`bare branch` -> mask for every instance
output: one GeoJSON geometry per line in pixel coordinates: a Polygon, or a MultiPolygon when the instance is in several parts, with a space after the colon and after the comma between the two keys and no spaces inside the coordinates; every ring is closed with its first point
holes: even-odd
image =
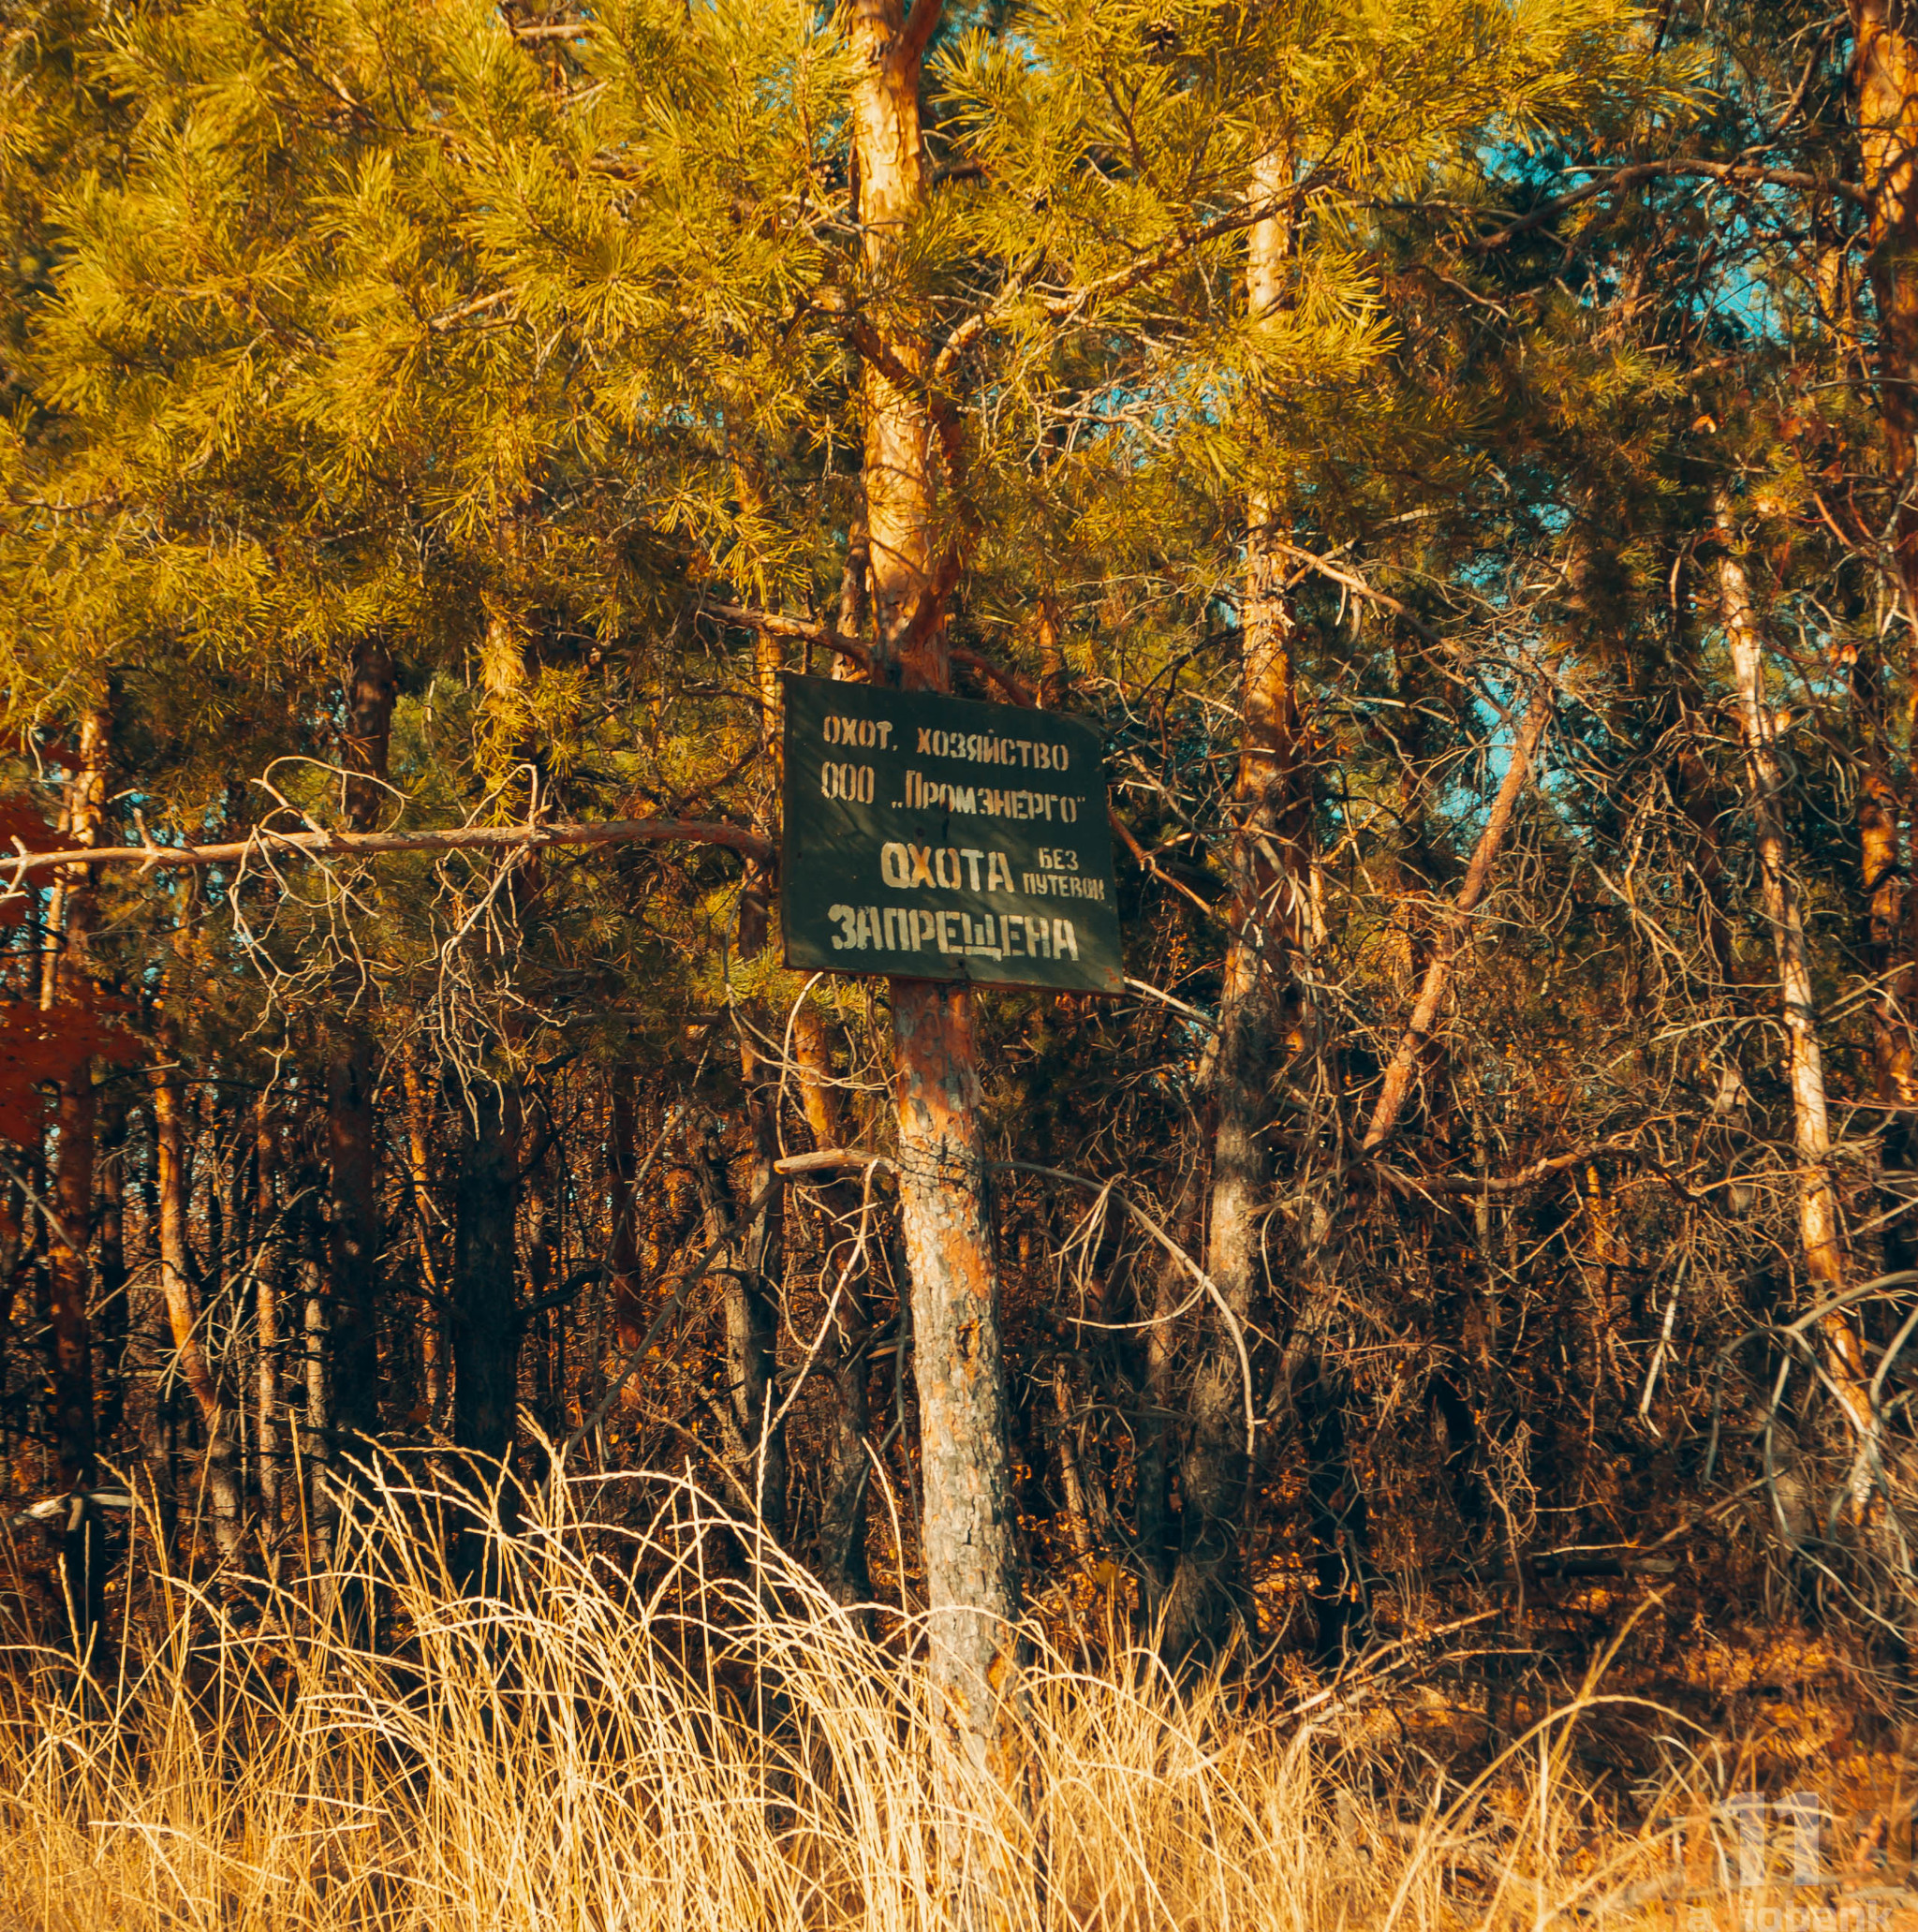
{"type": "Polygon", "coordinates": [[[1558,214],[1606,193],[1659,178],[1693,176],[1729,183],[1783,186],[1827,193],[1863,203],[1869,199],[1859,185],[1834,178],[1825,179],[1797,170],[1764,168],[1743,162],[1719,163],[1686,158],[1628,164],[1527,213],[1490,236],[1475,237],[1467,244],[1475,252],[1490,252],[1554,220],[1558,214]]]}
{"type": "Polygon", "coordinates": [[[903,66],[917,66],[922,60],[932,37],[937,30],[942,12],[942,0],[913,0],[894,51],[894,59],[903,66]]]}
{"type": "Polygon", "coordinates": [[[0,863],[11,892],[30,875],[64,865],[138,864],[142,870],[203,868],[236,863],[261,853],[298,853],[319,857],[375,856],[399,852],[475,849],[534,849],[570,845],[585,846],[680,841],[720,846],[764,863],[774,856],[771,842],[747,828],[722,823],[668,819],[640,819],[586,823],[564,821],[517,826],[473,826],[433,832],[353,833],[326,831],[286,833],[264,826],[245,839],[207,846],[145,846],[76,848],[45,852],[22,850],[0,863]]]}
{"type": "Polygon", "coordinates": [[[1362,1145],[1367,1154],[1377,1148],[1394,1130],[1409,1096],[1417,1058],[1433,1026],[1472,912],[1483,896],[1522,786],[1553,709],[1554,688],[1548,678],[1541,683],[1511,752],[1509,764],[1461,886],[1438,936],[1413,1012],[1387,1070],[1362,1145]]]}

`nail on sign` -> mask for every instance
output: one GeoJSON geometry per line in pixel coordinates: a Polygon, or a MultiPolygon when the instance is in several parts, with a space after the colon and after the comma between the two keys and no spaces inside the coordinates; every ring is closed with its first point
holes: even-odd
{"type": "Polygon", "coordinates": [[[784,678],[785,775],[781,887],[787,964],[797,968],[1119,993],[1123,972],[1099,733],[1084,720],[1056,714],[790,675],[784,678]]]}

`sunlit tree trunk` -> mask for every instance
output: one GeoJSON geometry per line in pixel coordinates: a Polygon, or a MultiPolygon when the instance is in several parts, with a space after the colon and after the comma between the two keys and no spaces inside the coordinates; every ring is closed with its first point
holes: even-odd
{"type": "MultiPolygon", "coordinates": [[[[1719,574],[1722,613],[1732,657],[1764,915],[1773,936],[1788,1054],[1787,1072],[1793,1108],[1801,1244],[1808,1286],[1821,1302],[1843,1291],[1846,1271],[1837,1203],[1830,1171],[1831,1144],[1816,1002],[1785,818],[1785,776],[1777,743],[1775,715],[1765,689],[1763,638],[1737,547],[1737,535],[1728,503],[1719,505],[1719,574]]],[[[1860,1341],[1848,1313],[1833,1307],[1822,1319],[1830,1372],[1845,1414],[1861,1439],[1871,1439],[1874,1426],[1860,1341]]]]}
{"type": "Polygon", "coordinates": [[[335,1549],[339,1505],[332,1473],[332,1356],[330,1345],[328,1280],[323,1230],[310,1202],[302,1207],[299,1266],[301,1282],[302,1335],[301,1379],[302,1423],[298,1438],[305,1486],[303,1539],[308,1561],[318,1569],[329,1564],[335,1549]]]}
{"type": "MultiPolygon", "coordinates": [[[[527,1178],[527,1299],[536,1305],[555,1290],[561,1236],[559,1182],[553,1170],[564,1160],[564,1148],[556,1134],[527,1178]]],[[[555,1318],[563,1320],[563,1312],[550,1306],[538,1308],[522,1341],[532,1352],[533,1408],[540,1428],[550,1436],[557,1426],[559,1389],[555,1386],[553,1333],[555,1318]]]]}
{"type": "MultiPolygon", "coordinates": [[[[1868,199],[1871,249],[1868,263],[1877,323],[1878,398],[1884,426],[1887,466],[1900,497],[1893,527],[1897,575],[1909,626],[1918,627],[1918,19],[1907,0],[1851,0],[1861,173],[1868,199]]],[[[1918,993],[1918,966],[1914,966],[1903,800],[1894,774],[1891,743],[1892,689],[1908,694],[1913,634],[1908,627],[1899,649],[1881,653],[1876,639],[1862,642],[1852,669],[1853,718],[1860,759],[1856,814],[1865,913],[1865,964],[1875,983],[1872,1012],[1880,1098],[1905,1108],[1918,1101],[1918,1021],[1911,1009],[1918,993]]]]}
{"type": "MultiPolygon", "coordinates": [[[[1213,1083],[1213,1147],[1205,1261],[1225,1307],[1209,1302],[1189,1400],[1189,1436],[1181,1471],[1181,1550],[1164,1613],[1164,1647],[1173,1657],[1218,1638],[1244,1608],[1238,1556],[1250,1469],[1241,1337],[1262,1284],[1261,1221],[1270,1204],[1273,1151],[1266,1138],[1273,1080],[1287,1034],[1302,1025],[1295,967],[1307,920],[1309,789],[1303,763],[1293,661],[1294,622],[1285,584],[1278,505],[1256,489],[1249,494],[1246,577],[1240,625],[1242,722],[1231,857],[1232,891],[1213,1083]]],[[[1276,317],[1285,300],[1291,225],[1275,214],[1254,224],[1248,233],[1247,303],[1255,322],[1276,317]]],[[[1283,164],[1271,158],[1259,169],[1251,191],[1263,199],[1284,185],[1283,164]]]]}
{"type": "Polygon", "coordinates": [[[417,1043],[410,1036],[403,1047],[401,1071],[406,1120],[409,1182],[422,1285],[430,1297],[421,1317],[420,1335],[423,1403],[430,1422],[436,1426],[441,1420],[445,1395],[445,1319],[442,1305],[443,1287],[430,1223],[434,1213],[431,1158],[431,1095],[421,1072],[417,1043]]]}
{"type": "MultiPolygon", "coordinates": [[[[909,1272],[922,1467],[922,1533],[929,1615],[928,1665],[932,1685],[947,1701],[960,1741],[981,1765],[991,1762],[1004,1734],[1001,1698],[1012,1663],[1009,1629],[1020,1604],[1020,1571],[1010,1470],[1009,1407],[989,1209],[971,995],[966,984],[892,981],[902,1225],[909,1272]]],[[[926,359],[922,336],[885,317],[867,319],[861,341],[865,423],[863,471],[877,680],[923,691],[951,689],[943,607],[955,573],[955,555],[938,529],[941,454],[923,381],[926,359]]],[[[852,132],[863,241],[873,283],[883,288],[893,274],[905,232],[926,193],[919,98],[923,52],[941,13],[936,0],[852,0],[844,16],[852,63],[852,132]]]]}
{"type": "MultiPolygon", "coordinates": [[[[10,1173],[0,1172],[0,1350],[12,1350],[15,1337],[14,1310],[32,1250],[27,1216],[27,1196],[10,1173]]],[[[0,1417],[0,1454],[10,1458],[13,1453],[12,1431],[0,1417]]],[[[10,1358],[6,1354],[0,1354],[0,1364],[10,1358]]]]}
{"type": "Polygon", "coordinates": [[[151,1089],[155,1114],[160,1273],[176,1360],[181,1379],[200,1413],[205,1440],[201,1482],[213,1522],[215,1546],[224,1564],[238,1560],[243,1531],[233,1408],[212,1365],[199,1326],[187,1233],[190,1181],[185,1097],[176,1067],[169,1065],[155,1071],[151,1089]]]}

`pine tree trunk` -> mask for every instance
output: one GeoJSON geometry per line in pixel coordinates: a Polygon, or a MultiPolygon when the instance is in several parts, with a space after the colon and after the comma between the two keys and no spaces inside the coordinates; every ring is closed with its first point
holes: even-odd
{"type": "Polygon", "coordinates": [[[444,1315],[441,1305],[442,1285],[435,1261],[430,1222],[433,1210],[431,1185],[431,1100],[420,1069],[416,1041],[408,1037],[402,1054],[402,1085],[406,1104],[410,1187],[421,1278],[429,1297],[420,1319],[422,1400],[430,1423],[436,1427],[442,1416],[445,1395],[444,1315]]]}
{"type": "MultiPolygon", "coordinates": [[[[1912,468],[1918,454],[1918,41],[1912,37],[1913,16],[1905,0],[1851,0],[1861,170],[1869,205],[1871,249],[1869,266],[1878,327],[1878,395],[1885,431],[1887,465],[1899,499],[1894,525],[1896,565],[1908,622],[1918,636],[1918,503],[1913,503],[1912,468]]],[[[1876,985],[1872,1013],[1880,1098],[1904,1108],[1918,1103],[1918,970],[1906,903],[1911,896],[1903,820],[1905,802],[1894,778],[1890,730],[1893,706],[1885,685],[1893,671],[1874,641],[1861,648],[1852,671],[1853,714],[1861,760],[1856,813],[1866,918],[1866,965],[1876,985]]]]}
{"type": "MultiPolygon", "coordinates": [[[[527,1285],[529,1302],[537,1304],[554,1289],[560,1246],[560,1198],[550,1168],[565,1155],[556,1134],[527,1182],[528,1228],[527,1285]]],[[[559,1425],[559,1393],[554,1384],[552,1331],[556,1319],[563,1321],[565,1311],[548,1307],[532,1317],[524,1346],[531,1347],[533,1408],[540,1428],[551,1437],[559,1425]]]]}
{"type": "Polygon", "coordinates": [[[255,1159],[255,1232],[259,1245],[256,1262],[257,1356],[255,1396],[257,1407],[258,1489],[269,1543],[278,1537],[283,1470],[279,1417],[281,1361],[280,1285],[286,1246],[284,1231],[276,1225],[276,1180],[279,1163],[277,1126],[264,1096],[256,1102],[254,1120],[255,1159]]]}
{"type": "Polygon", "coordinates": [[[1075,1417],[1076,1400],[1065,1363],[1061,1358],[1053,1364],[1054,1426],[1068,1540],[1074,1558],[1083,1563],[1093,1556],[1096,1546],[1095,1525],[1078,1446],[1075,1417]]]}
{"type": "MultiPolygon", "coordinates": [[[[722,1294],[725,1344],[726,1385],[719,1417],[725,1437],[725,1458],[739,1498],[760,1515],[771,1504],[776,1514],[766,1526],[773,1529],[785,1497],[785,1462],[774,1440],[761,1443],[761,1427],[773,1406],[776,1318],[760,1273],[760,1229],[756,1229],[725,1258],[722,1294]],[[772,1492],[775,1474],[780,1484],[776,1498],[772,1492]]],[[[730,1158],[721,1120],[710,1115],[687,1136],[687,1157],[698,1187],[706,1241],[714,1244],[738,1224],[739,1203],[730,1177],[730,1158]]],[[[760,1167],[760,1152],[755,1145],[754,1169],[760,1167]]]]}
{"type": "MultiPolygon", "coordinates": [[[[379,1425],[376,1273],[380,1244],[376,1172],[374,1043],[366,1025],[351,1016],[327,1072],[328,1140],[331,1163],[331,1320],[334,1356],[334,1427],[347,1434],[376,1433],[379,1425]]],[[[379,824],[389,795],[384,788],[397,686],[391,656],[377,640],[361,641],[345,681],[346,721],[343,803],[349,831],[369,832],[379,824]]],[[[347,984],[343,974],[339,997],[344,1007],[358,995],[358,986],[347,984]]]]}
{"type": "MultiPolygon", "coordinates": [[[[0,1172],[0,1397],[6,1394],[7,1368],[13,1359],[15,1331],[12,1318],[32,1247],[28,1231],[26,1195],[10,1174],[0,1172]]],[[[13,1453],[12,1431],[7,1423],[5,1405],[0,1403],[0,1457],[10,1465],[13,1453]]]]}
{"type": "MultiPolygon", "coordinates": [[[[928,1672],[948,1704],[961,1746],[980,1765],[999,1762],[1008,1735],[999,1695],[1012,1658],[1011,1625],[1020,1607],[1020,1568],[1010,1473],[1010,1424],[969,988],[898,979],[892,981],[902,1224],[909,1271],[922,1468],[922,1535],[929,1612],[928,1672]]],[[[874,679],[926,691],[951,689],[943,606],[957,569],[955,554],[938,539],[936,427],[920,380],[925,364],[922,339],[911,331],[882,332],[877,323],[863,348],[865,439],[863,468],[876,643],[874,679]]],[[[923,52],[941,13],[937,0],[856,0],[844,16],[853,62],[852,123],[863,243],[875,284],[881,286],[925,191],[919,97],[923,52]]]]}
{"type": "MultiPolygon", "coordinates": [[[[784,1423],[775,1423],[777,1328],[785,1288],[784,1191],[773,1186],[779,1153],[780,1069],[759,1043],[777,1024],[762,1001],[749,1002],[737,1032],[753,1159],[748,1199],[763,1201],[726,1286],[729,1380],[748,1471],[745,1480],[760,1523],[775,1541],[783,1537],[786,1524],[788,1472],[784,1423]]],[[[756,674],[760,698],[761,751],[776,780],[781,756],[779,654],[776,641],[763,627],[755,634],[756,674]]],[[[760,958],[770,942],[771,869],[749,861],[740,901],[737,945],[742,961],[760,958]]]]}
{"type": "MultiPolygon", "coordinates": [[[[639,1235],[639,1205],[635,1194],[638,1169],[637,1112],[633,1069],[629,1067],[614,1069],[607,1150],[611,1224],[607,1262],[612,1278],[610,1302],[621,1350],[636,1349],[643,1335],[647,1318],[643,1300],[639,1235]]],[[[626,1390],[634,1390],[630,1378],[626,1390]]]]}
{"type": "MultiPolygon", "coordinates": [[[[84,1491],[95,1484],[96,1447],[93,1341],[88,1306],[92,1276],[88,1260],[93,1235],[96,1103],[93,1061],[84,1059],[59,1082],[57,1099],[58,1142],[52,1178],[52,1203],[61,1227],[49,1252],[50,1312],[53,1349],[53,1432],[56,1461],[64,1487],[84,1491]]],[[[77,1651],[86,1656],[103,1606],[104,1571],[98,1517],[84,1501],[69,1513],[61,1549],[63,1583],[77,1651]]],[[[67,837],[78,847],[97,846],[106,800],[110,723],[104,709],[84,716],[80,727],[77,762],[66,787],[67,837]]],[[[94,918],[94,881],[90,869],[75,866],[61,873],[65,931],[56,964],[53,1004],[85,1005],[95,991],[88,968],[88,944],[94,918]]]]}
{"type": "MultiPolygon", "coordinates": [[[[835,1181],[819,1190],[834,1236],[828,1251],[827,1293],[837,1288],[840,1300],[822,1354],[834,1395],[833,1435],[824,1473],[819,1558],[819,1577],[837,1602],[848,1607],[865,1603],[872,1594],[866,1541],[866,1506],[871,1471],[867,1447],[870,1426],[869,1365],[865,1353],[871,1329],[868,1265],[848,1252],[857,1231],[862,1206],[859,1189],[835,1181]]],[[[802,1102],[817,1150],[846,1144],[825,1026],[815,1006],[803,1002],[792,1028],[802,1102]]],[[[880,1231],[869,1224],[868,1239],[877,1245],[880,1231]]]]}
{"type": "Polygon", "coordinates": [[[176,1069],[170,1065],[155,1073],[152,1085],[155,1132],[161,1280],[180,1376],[200,1413],[205,1438],[201,1482],[212,1513],[215,1547],[223,1564],[238,1561],[243,1532],[232,1408],[212,1367],[200,1335],[186,1231],[190,1186],[184,1094],[176,1069]]]}
{"type": "Polygon", "coordinates": [[[476,1082],[464,1107],[455,1183],[455,1248],[451,1299],[451,1349],[454,1384],[452,1438],[457,1445],[490,1463],[503,1462],[511,1451],[516,1418],[519,1323],[514,1300],[518,1093],[485,1080],[476,1082]]]}
{"type": "MultiPolygon", "coordinates": [[[[1178,1527],[1173,1505],[1172,1483],[1175,1450],[1177,1341],[1175,1311],[1191,1286],[1184,1267],[1168,1254],[1152,1272],[1154,1292],[1151,1305],[1135,1307],[1134,1319],[1146,1324],[1137,1356],[1144,1409],[1135,1423],[1135,1534],[1139,1558],[1143,1568],[1143,1623],[1148,1632],[1158,1625],[1172,1579],[1176,1573],[1178,1527]]],[[[1188,1234],[1188,1203],[1183,1198],[1170,1222],[1184,1245],[1188,1234]]]]}
{"type": "Polygon", "coordinates": [[[302,1360],[302,1422],[299,1440],[305,1482],[304,1541],[309,1566],[323,1571],[331,1564],[336,1549],[339,1508],[333,1468],[332,1354],[328,1320],[330,1299],[324,1234],[311,1207],[304,1207],[301,1216],[302,1360]]]}
{"type": "MultiPolygon", "coordinates": [[[[142,1268],[135,1276],[139,1287],[131,1301],[125,1365],[130,1425],[137,1434],[155,1514],[157,1539],[164,1549],[171,1550],[177,1517],[177,1472],[174,1466],[173,1374],[170,1332],[162,1286],[155,1275],[142,1268]]],[[[155,1184],[157,1131],[143,1158],[136,1165],[145,1242],[152,1244],[158,1224],[158,1190],[155,1184]]],[[[150,1121],[153,1110],[148,1106],[143,1116],[150,1121]]]]}
{"type": "MultiPolygon", "coordinates": [[[[1276,1062],[1297,1000],[1296,957],[1305,935],[1308,876],[1309,794],[1302,761],[1292,656],[1293,620],[1284,585],[1276,506],[1256,491],[1248,497],[1247,575],[1241,619],[1242,720],[1232,860],[1233,886],[1214,1077],[1214,1133],[1205,1265],[1230,1314],[1210,1303],[1189,1399],[1189,1437],[1182,1466],[1181,1551],[1165,1609],[1164,1647],[1174,1658],[1217,1639],[1245,1608],[1239,1564],[1239,1536],[1251,1472],[1242,1359],[1238,1343],[1262,1284],[1261,1227],[1269,1203],[1272,1151],[1264,1138],[1276,1062]]],[[[1247,301],[1252,318],[1276,317],[1285,299],[1290,225],[1275,215],[1254,225],[1248,234],[1247,301]]],[[[1263,198],[1282,185],[1284,175],[1276,160],[1260,168],[1251,191],[1263,198]]]]}
{"type": "Polygon", "coordinates": [[[97,1439],[115,1452],[125,1415],[130,1316],[125,1257],[125,1156],[129,1110],[124,1088],[115,1084],[100,1095],[97,1182],[98,1219],[95,1277],[98,1351],[105,1380],[98,1406],[97,1439]]]}
{"type": "MultiPolygon", "coordinates": [[[[1846,1272],[1837,1198],[1830,1172],[1831,1145],[1816,1001],[1784,814],[1785,778],[1764,680],[1764,645],[1742,562],[1729,503],[1719,504],[1720,597],[1734,674],[1750,809],[1756,833],[1763,909],[1774,938],[1799,1165],[1797,1187],[1801,1242],[1809,1289],[1821,1302],[1843,1291],[1846,1272]]],[[[1847,1313],[1833,1308],[1822,1320],[1830,1372],[1847,1419],[1863,1441],[1873,1439],[1875,1429],[1860,1341],[1847,1313]]]]}

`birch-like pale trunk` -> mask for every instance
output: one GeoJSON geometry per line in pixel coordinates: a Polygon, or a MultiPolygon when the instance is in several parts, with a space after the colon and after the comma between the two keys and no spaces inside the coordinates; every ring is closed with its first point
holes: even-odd
{"type": "Polygon", "coordinates": [[[299,1263],[302,1315],[302,1424],[295,1438],[304,1482],[302,1541],[309,1567],[323,1571],[330,1566],[337,1545],[339,1508],[332,1464],[332,1354],[329,1331],[328,1275],[325,1263],[324,1234],[315,1209],[310,1203],[302,1205],[299,1263]]]}
{"type": "MultiPolygon", "coordinates": [[[[1773,937],[1787,1050],[1787,1071],[1793,1110],[1800,1238],[1807,1282],[1814,1296],[1823,1301],[1843,1292],[1846,1273],[1837,1203],[1830,1172],[1831,1143],[1816,1003],[1784,812],[1785,776],[1777,739],[1775,716],[1764,688],[1764,641],[1740,555],[1730,505],[1721,499],[1718,507],[1719,599],[1732,661],[1745,757],[1748,796],[1757,843],[1763,907],[1773,937]]],[[[1832,1307],[1822,1320],[1830,1374],[1845,1416],[1863,1442],[1873,1439],[1874,1424],[1860,1340],[1847,1312],[1832,1307]]]]}
{"type": "MultiPolygon", "coordinates": [[[[922,1452],[922,1536],[928,1604],[928,1671],[936,1694],[944,1697],[960,1746],[978,1766],[1010,1773],[1006,1697],[1017,1666],[1013,1632],[1021,1584],[1010,1467],[1010,1423],[969,987],[896,979],[892,981],[901,1218],[909,1273],[922,1452]]],[[[937,528],[942,453],[925,382],[925,345],[914,332],[872,317],[862,331],[864,429],[863,479],[877,680],[933,692],[952,687],[943,607],[957,564],[937,528]]],[[[843,16],[852,59],[852,133],[863,240],[872,285],[884,288],[926,189],[919,97],[923,53],[942,10],[937,1],[852,0],[843,16]]]]}

